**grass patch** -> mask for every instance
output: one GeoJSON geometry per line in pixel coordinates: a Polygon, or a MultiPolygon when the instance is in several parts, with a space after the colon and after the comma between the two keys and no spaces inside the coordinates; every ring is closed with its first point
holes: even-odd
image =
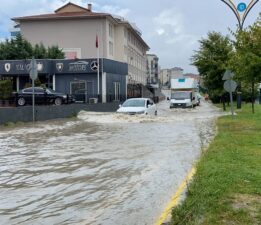
{"type": "Polygon", "coordinates": [[[242,109],[237,111],[237,115],[233,119],[229,116],[219,118],[217,122],[218,129],[218,133],[206,152],[202,156],[200,161],[197,165],[197,172],[189,186],[189,192],[184,202],[173,210],[172,215],[172,225],[219,225],[223,224],[236,225],[261,225],[261,105],[255,105],[255,114],[252,114],[251,108],[251,104],[247,105],[243,105],[242,109]]]}

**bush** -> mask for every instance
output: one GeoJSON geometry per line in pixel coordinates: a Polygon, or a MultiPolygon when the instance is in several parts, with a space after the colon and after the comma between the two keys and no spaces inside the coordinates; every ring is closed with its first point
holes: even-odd
{"type": "Polygon", "coordinates": [[[12,90],[13,92],[12,85],[12,81],[8,79],[9,80],[0,80],[0,99],[5,100],[10,99],[12,96],[12,90]]]}

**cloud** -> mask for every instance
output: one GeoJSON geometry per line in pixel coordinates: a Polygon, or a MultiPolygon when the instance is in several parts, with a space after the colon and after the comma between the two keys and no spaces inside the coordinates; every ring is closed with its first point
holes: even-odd
{"type": "Polygon", "coordinates": [[[110,13],[111,14],[120,16],[125,18],[128,17],[129,12],[130,14],[130,9],[126,8],[120,8],[119,6],[109,5],[105,5],[101,7],[100,10],[102,12],[110,13]]]}
{"type": "Polygon", "coordinates": [[[170,67],[167,65],[178,66],[184,68],[187,72],[189,71],[196,72],[195,68],[189,65],[191,56],[194,50],[198,48],[198,41],[200,38],[200,36],[190,32],[190,28],[186,26],[187,18],[183,14],[181,9],[176,8],[172,8],[164,9],[158,13],[153,20],[153,35],[150,36],[150,42],[155,44],[151,46],[153,51],[158,55],[160,59],[160,63],[163,68],[170,67]]]}
{"type": "Polygon", "coordinates": [[[157,28],[159,29],[156,29],[157,34],[160,36],[164,34],[165,32],[166,31],[162,28],[157,28]]]}
{"type": "MultiPolygon", "coordinates": [[[[167,32],[164,32],[166,35],[179,34],[184,31],[183,26],[184,22],[183,21],[183,16],[177,9],[173,8],[174,9],[167,9],[162,11],[157,17],[153,19],[153,21],[155,25],[156,31],[163,30],[167,32]]],[[[158,34],[161,35],[162,33],[162,32],[158,34]]]]}

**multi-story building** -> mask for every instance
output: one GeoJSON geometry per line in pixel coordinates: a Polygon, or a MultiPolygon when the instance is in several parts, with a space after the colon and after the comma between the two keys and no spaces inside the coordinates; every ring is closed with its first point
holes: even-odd
{"type": "Polygon", "coordinates": [[[154,54],[147,54],[147,83],[150,85],[159,85],[159,63],[158,65],[159,58],[154,54]]]}
{"type": "MultiPolygon", "coordinates": [[[[130,23],[123,18],[106,13],[98,13],[92,11],[92,5],[88,4],[87,8],[76,5],[72,3],[69,3],[56,10],[53,14],[48,14],[20,17],[12,18],[20,28],[22,36],[33,44],[43,43],[44,46],[58,45],[64,52],[67,59],[80,58],[103,58],[128,63],[128,75],[127,82],[132,83],[139,83],[145,85],[147,80],[146,59],[146,52],[150,48],[142,38],[141,33],[136,26],[130,23]]],[[[101,71],[103,66],[101,64],[101,71]]]]}
{"type": "Polygon", "coordinates": [[[162,87],[167,87],[169,86],[170,76],[170,69],[161,69],[160,72],[160,82],[162,87]]]}
{"type": "Polygon", "coordinates": [[[160,72],[160,81],[162,86],[169,86],[170,84],[170,79],[183,78],[184,78],[183,71],[183,69],[179,67],[173,67],[175,68],[167,69],[162,69],[160,72]]]}
{"type": "Polygon", "coordinates": [[[170,71],[170,79],[181,78],[185,77],[183,76],[183,72],[184,70],[182,68],[178,67],[173,67],[175,68],[171,68],[170,71]]]}

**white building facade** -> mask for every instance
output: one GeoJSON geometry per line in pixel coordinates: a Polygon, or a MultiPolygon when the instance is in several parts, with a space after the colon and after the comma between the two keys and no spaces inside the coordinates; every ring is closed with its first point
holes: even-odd
{"type": "Polygon", "coordinates": [[[122,62],[128,63],[128,83],[139,83],[145,85],[147,80],[146,59],[146,52],[150,49],[141,36],[141,32],[132,24],[123,18],[104,13],[97,13],[92,11],[92,6],[90,3],[86,8],[70,3],[69,3],[61,7],[51,14],[47,14],[30,16],[13,18],[19,27],[23,37],[33,44],[38,44],[42,43],[46,47],[54,45],[58,45],[64,52],[67,59],[96,58],[104,58],[122,62]]]}

